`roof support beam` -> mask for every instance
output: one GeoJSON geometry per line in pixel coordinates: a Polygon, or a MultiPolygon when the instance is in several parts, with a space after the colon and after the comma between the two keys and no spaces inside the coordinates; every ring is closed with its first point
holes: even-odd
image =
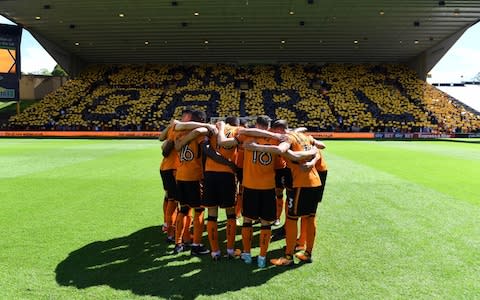
{"type": "Polygon", "coordinates": [[[30,32],[45,49],[60,66],[68,73],[70,77],[75,77],[87,66],[86,62],[76,55],[67,51],[35,32],[30,29],[30,32]]]}
{"type": "Polygon", "coordinates": [[[456,42],[464,33],[464,32],[474,24],[470,24],[453,34],[434,46],[421,53],[417,56],[407,62],[407,64],[411,69],[415,71],[420,79],[425,81],[428,73],[440,60],[456,42]]]}

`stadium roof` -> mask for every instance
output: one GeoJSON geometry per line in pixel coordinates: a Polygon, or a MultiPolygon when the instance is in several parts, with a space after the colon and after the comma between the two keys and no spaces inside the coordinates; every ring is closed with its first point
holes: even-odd
{"type": "Polygon", "coordinates": [[[429,71],[463,33],[467,29],[480,19],[480,0],[449,1],[425,0],[261,0],[216,0],[202,1],[118,0],[112,1],[90,0],[75,1],[69,0],[0,0],[0,14],[23,26],[32,33],[64,68],[74,71],[89,63],[284,63],[292,62],[325,63],[401,63],[420,64],[420,71],[429,71]]]}

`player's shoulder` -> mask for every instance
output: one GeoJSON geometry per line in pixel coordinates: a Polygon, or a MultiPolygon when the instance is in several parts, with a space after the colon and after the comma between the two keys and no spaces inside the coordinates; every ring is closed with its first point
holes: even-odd
{"type": "Polygon", "coordinates": [[[225,126],[225,131],[224,129],[225,134],[237,135],[239,131],[239,127],[238,126],[234,126],[227,124],[225,126]]]}
{"type": "Polygon", "coordinates": [[[262,138],[258,138],[261,142],[261,143],[269,145],[277,145],[279,144],[279,140],[274,138],[266,137],[260,137],[262,138]]]}
{"type": "Polygon", "coordinates": [[[301,143],[312,143],[314,139],[311,135],[301,132],[290,132],[291,135],[290,135],[294,141],[301,143]]]}
{"type": "Polygon", "coordinates": [[[292,131],[288,131],[290,132],[287,132],[285,136],[286,136],[286,141],[290,143],[291,144],[297,143],[300,139],[300,137],[297,132],[292,131]]]}
{"type": "Polygon", "coordinates": [[[169,127],[167,131],[167,137],[173,137],[175,133],[175,123],[174,125],[169,127]]]}

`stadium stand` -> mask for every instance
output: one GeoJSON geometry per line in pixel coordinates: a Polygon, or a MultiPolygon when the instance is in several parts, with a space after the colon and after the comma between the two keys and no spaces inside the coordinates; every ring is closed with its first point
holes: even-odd
{"type": "Polygon", "coordinates": [[[256,65],[240,67],[221,65],[97,65],[89,68],[78,77],[46,97],[36,105],[32,106],[9,120],[9,128],[19,130],[118,130],[125,131],[158,130],[166,126],[171,118],[178,118],[185,107],[204,110],[210,117],[222,117],[230,115],[251,116],[266,114],[274,118],[287,119],[292,127],[304,126],[313,131],[424,132],[474,132],[480,130],[480,116],[462,106],[459,102],[418,78],[413,71],[402,65],[349,65],[329,64],[321,66],[295,64],[277,65],[256,65]]]}

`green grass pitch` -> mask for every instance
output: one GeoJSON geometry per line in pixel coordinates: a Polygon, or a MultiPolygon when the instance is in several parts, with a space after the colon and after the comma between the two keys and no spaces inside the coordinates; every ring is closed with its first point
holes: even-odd
{"type": "MultiPolygon", "coordinates": [[[[192,257],[188,254],[171,255],[172,246],[166,244],[160,229],[162,222],[161,206],[163,195],[158,169],[161,158],[159,141],[150,140],[90,140],[0,139],[0,299],[134,299],[138,298],[201,299],[372,299],[407,298],[474,299],[480,296],[480,144],[445,141],[421,142],[326,141],[329,175],[323,202],[318,209],[317,237],[312,264],[296,264],[292,269],[270,266],[263,270],[236,260],[213,263],[209,257],[192,257]]],[[[267,257],[272,258],[282,254],[283,241],[272,241],[267,257]]],[[[221,220],[220,229],[224,237],[224,225],[221,220]]],[[[253,255],[258,255],[259,248],[253,248],[253,255]]]]}

